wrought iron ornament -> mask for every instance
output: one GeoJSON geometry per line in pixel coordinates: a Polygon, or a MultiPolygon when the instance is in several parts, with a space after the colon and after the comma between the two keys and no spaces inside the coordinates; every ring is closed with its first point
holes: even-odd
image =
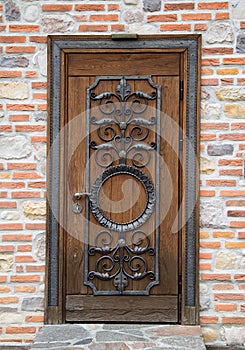
{"type": "MultiPolygon", "coordinates": [[[[87,227],[87,249],[85,253],[85,284],[91,286],[95,295],[142,294],[149,294],[150,289],[153,285],[158,284],[158,255],[156,251],[158,247],[158,228],[154,234],[155,249],[151,245],[149,234],[138,228],[148,221],[155,209],[156,201],[156,195],[153,183],[143,170],[149,163],[151,159],[151,153],[157,149],[157,142],[147,142],[151,127],[156,128],[159,121],[157,119],[158,115],[148,117],[152,110],[148,110],[149,100],[155,100],[154,113],[160,110],[160,86],[153,83],[151,77],[119,76],[110,77],[97,77],[92,85],[87,88],[87,110],[92,111],[91,104],[96,104],[99,112],[99,116],[87,115],[89,125],[96,125],[99,143],[93,140],[89,141],[89,148],[95,150],[95,160],[98,166],[105,169],[96,179],[91,187],[89,199],[92,213],[98,223],[109,230],[98,231],[93,247],[89,239],[89,227],[87,227]],[[140,214],[128,222],[118,222],[106,216],[99,200],[99,195],[104,183],[109,179],[123,174],[131,176],[140,182],[144,189],[146,200],[144,208],[140,214]],[[101,82],[110,80],[119,82],[114,91],[107,91],[97,94],[93,91],[101,82]],[[145,290],[127,290],[128,279],[138,280],[148,278],[145,290]],[[148,82],[149,87],[153,90],[150,94],[140,90],[132,91],[130,83],[136,80],[148,82]],[[96,283],[92,283],[96,278],[106,281],[113,280],[114,290],[97,290],[96,283]],[[147,255],[155,256],[153,265],[154,271],[148,268],[147,255]],[[93,270],[90,266],[90,256],[98,256],[93,270]],[[103,234],[103,240],[99,240],[103,234]]],[[[87,188],[89,188],[89,174],[87,174],[87,188]]],[[[155,183],[158,177],[153,175],[155,183]]]]}

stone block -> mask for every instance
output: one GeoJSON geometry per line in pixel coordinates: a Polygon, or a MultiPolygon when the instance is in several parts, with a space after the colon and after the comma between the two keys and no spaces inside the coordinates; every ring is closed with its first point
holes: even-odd
{"type": "Polygon", "coordinates": [[[68,15],[46,15],[42,17],[42,21],[43,31],[46,33],[63,33],[72,32],[74,28],[74,20],[68,15]]]}
{"type": "Polygon", "coordinates": [[[25,21],[30,22],[36,22],[40,15],[40,10],[38,5],[33,4],[25,7],[24,10],[23,16],[25,20],[25,21]]]}
{"type": "Polygon", "coordinates": [[[14,136],[2,136],[0,139],[0,158],[5,159],[20,159],[28,157],[32,152],[32,148],[30,143],[25,136],[21,135],[18,135],[14,136]]]}
{"type": "Polygon", "coordinates": [[[237,36],[237,38],[236,49],[238,53],[245,53],[245,34],[241,34],[237,36]]]}
{"type": "Polygon", "coordinates": [[[200,283],[200,311],[205,311],[209,309],[210,307],[211,301],[210,297],[210,293],[209,289],[207,285],[203,283],[200,283]]]}
{"type": "Polygon", "coordinates": [[[136,23],[129,25],[128,31],[129,33],[146,34],[155,34],[159,32],[159,30],[156,26],[149,24],[142,25],[140,24],[134,24],[136,23]]]}
{"type": "Polygon", "coordinates": [[[3,324],[9,324],[9,320],[11,320],[11,324],[19,324],[23,323],[23,315],[22,315],[16,311],[17,312],[8,312],[0,313],[0,323],[3,324]]]}
{"type": "Polygon", "coordinates": [[[216,256],[215,263],[216,268],[219,269],[225,270],[226,269],[234,269],[236,265],[236,262],[238,257],[236,253],[227,251],[219,251],[216,256]]]}
{"type": "Polygon", "coordinates": [[[138,4],[138,0],[124,0],[124,3],[127,5],[137,5],[138,4]]]}
{"type": "Polygon", "coordinates": [[[47,112],[45,111],[37,111],[39,112],[35,112],[33,115],[34,119],[36,122],[41,121],[47,121],[47,112]]]}
{"type": "Polygon", "coordinates": [[[129,23],[134,23],[143,22],[144,16],[142,11],[136,10],[137,11],[130,10],[128,10],[124,12],[124,19],[126,23],[131,24],[129,23]]]}
{"type": "Polygon", "coordinates": [[[226,341],[228,345],[244,345],[245,339],[245,327],[243,326],[232,326],[230,327],[224,327],[224,334],[226,341]]]}
{"type": "Polygon", "coordinates": [[[64,325],[45,325],[42,329],[37,335],[35,339],[36,344],[37,343],[50,343],[59,341],[61,342],[70,341],[74,339],[77,340],[88,339],[89,337],[89,333],[82,325],[72,324],[71,325],[67,324],[62,324],[64,325]]]}
{"type": "Polygon", "coordinates": [[[21,17],[21,14],[20,9],[14,1],[10,0],[11,1],[7,1],[5,5],[5,17],[7,21],[20,21],[21,17]]]}
{"type": "Polygon", "coordinates": [[[225,204],[223,200],[221,199],[213,199],[209,200],[201,200],[200,205],[200,227],[220,228],[224,228],[229,226],[227,221],[225,204]]]}
{"type": "Polygon", "coordinates": [[[44,261],[45,259],[45,250],[46,246],[45,241],[45,232],[38,234],[35,239],[34,244],[34,251],[35,255],[39,260],[44,261]]]}
{"type": "Polygon", "coordinates": [[[241,104],[237,103],[233,103],[231,104],[226,104],[224,108],[225,115],[230,118],[239,119],[244,119],[245,117],[245,106],[241,104]]]}
{"type": "Polygon", "coordinates": [[[232,13],[233,19],[244,20],[245,16],[245,4],[244,0],[239,0],[234,2],[233,1],[232,8],[232,13]]]}
{"type": "Polygon", "coordinates": [[[12,271],[13,265],[13,257],[12,255],[4,254],[0,254],[0,272],[5,272],[12,271]]]}
{"type": "Polygon", "coordinates": [[[215,170],[215,166],[214,161],[204,157],[200,157],[200,169],[201,173],[206,174],[210,174],[214,172],[215,170]]]}
{"type": "Polygon", "coordinates": [[[47,51],[45,48],[44,50],[40,50],[35,56],[34,58],[34,62],[37,66],[38,64],[40,74],[44,76],[47,76],[47,51]]]}
{"type": "Polygon", "coordinates": [[[143,3],[143,7],[144,11],[154,12],[155,11],[159,11],[161,8],[161,0],[144,0],[143,3]]]}
{"type": "Polygon", "coordinates": [[[0,82],[0,98],[3,98],[15,100],[21,100],[26,99],[29,97],[28,84],[24,82],[0,82]]]}
{"type": "Polygon", "coordinates": [[[202,327],[202,335],[204,339],[205,344],[206,343],[210,343],[215,341],[216,339],[217,341],[218,334],[216,329],[209,327],[202,327]]]}
{"type": "Polygon", "coordinates": [[[25,57],[24,56],[10,57],[2,56],[4,57],[0,57],[0,67],[13,68],[19,67],[23,68],[28,67],[29,63],[29,60],[25,57]]]}
{"type": "Polygon", "coordinates": [[[2,215],[0,216],[2,220],[19,220],[20,218],[20,213],[17,211],[4,211],[0,214],[2,215]]]}
{"type": "Polygon", "coordinates": [[[208,155],[213,156],[217,156],[232,155],[234,150],[234,146],[231,144],[209,144],[207,148],[207,151],[208,155]]]}
{"type": "Polygon", "coordinates": [[[224,101],[228,100],[235,101],[244,101],[245,99],[245,88],[243,87],[240,88],[238,87],[231,88],[225,87],[216,90],[216,95],[219,100],[224,101]]]}
{"type": "Polygon", "coordinates": [[[24,311],[43,311],[44,309],[44,298],[42,297],[32,297],[28,298],[23,298],[22,304],[21,306],[21,310],[24,311]]]}
{"type": "Polygon", "coordinates": [[[201,99],[204,100],[208,100],[210,98],[210,94],[206,89],[202,89],[201,92],[201,99]]]}
{"type": "Polygon", "coordinates": [[[28,219],[33,220],[42,219],[40,220],[45,220],[46,216],[46,202],[42,201],[38,202],[30,201],[26,201],[22,203],[22,205],[24,214],[28,219]]]}
{"type": "Polygon", "coordinates": [[[233,43],[234,39],[234,37],[233,30],[230,23],[222,22],[216,21],[218,22],[213,22],[209,27],[207,33],[207,43],[211,44],[224,43],[233,43]]]}
{"type": "Polygon", "coordinates": [[[221,115],[221,105],[218,103],[213,103],[201,102],[201,115],[203,119],[212,119],[216,120],[220,119],[221,115]]]}

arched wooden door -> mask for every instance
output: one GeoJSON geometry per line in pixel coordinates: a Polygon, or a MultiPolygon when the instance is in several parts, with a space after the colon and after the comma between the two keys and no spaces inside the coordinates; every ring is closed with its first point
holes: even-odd
{"type": "Polygon", "coordinates": [[[107,49],[95,48],[90,50],[66,53],[63,58],[65,79],[61,105],[63,126],[60,130],[58,142],[53,142],[53,150],[59,145],[60,160],[59,195],[61,205],[58,210],[62,246],[58,247],[62,258],[62,309],[62,319],[66,322],[165,322],[178,323],[180,319],[180,310],[182,291],[181,285],[183,265],[182,257],[183,213],[181,206],[183,199],[183,106],[184,54],[178,51],[172,52],[156,49],[107,49]]]}

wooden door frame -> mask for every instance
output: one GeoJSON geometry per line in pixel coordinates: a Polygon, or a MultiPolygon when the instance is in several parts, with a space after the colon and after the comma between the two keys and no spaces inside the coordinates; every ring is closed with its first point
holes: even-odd
{"type": "MultiPolygon", "coordinates": [[[[181,80],[183,80],[183,99],[180,106],[181,117],[184,122],[182,126],[185,137],[183,143],[183,173],[182,180],[184,208],[181,219],[185,224],[181,231],[182,239],[182,271],[181,278],[182,286],[180,314],[181,325],[194,325],[199,324],[199,206],[199,147],[200,94],[201,35],[175,35],[171,36],[159,35],[141,36],[132,38],[123,36],[116,36],[113,41],[111,35],[99,36],[63,36],[56,35],[48,37],[48,78],[49,82],[48,97],[49,104],[48,133],[48,201],[46,260],[46,282],[45,323],[52,324],[65,323],[64,297],[65,293],[64,286],[65,273],[64,258],[65,254],[63,229],[59,224],[60,208],[62,208],[62,196],[60,196],[60,168],[63,150],[56,147],[52,147],[66,118],[66,104],[65,97],[66,87],[67,53],[92,52],[97,49],[104,52],[121,49],[129,50],[136,49],[144,49],[149,51],[172,52],[181,53],[182,57],[181,72],[181,80]]],[[[180,139],[184,138],[180,134],[180,139]]]]}

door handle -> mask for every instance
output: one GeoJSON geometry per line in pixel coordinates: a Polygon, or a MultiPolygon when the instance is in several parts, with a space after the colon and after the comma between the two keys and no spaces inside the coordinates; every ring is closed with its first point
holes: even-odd
{"type": "Polygon", "coordinates": [[[76,201],[80,200],[83,196],[88,196],[88,197],[92,194],[88,192],[84,192],[80,193],[78,192],[74,194],[74,200],[77,202],[73,203],[72,209],[75,214],[80,214],[83,208],[81,204],[76,201]]]}

